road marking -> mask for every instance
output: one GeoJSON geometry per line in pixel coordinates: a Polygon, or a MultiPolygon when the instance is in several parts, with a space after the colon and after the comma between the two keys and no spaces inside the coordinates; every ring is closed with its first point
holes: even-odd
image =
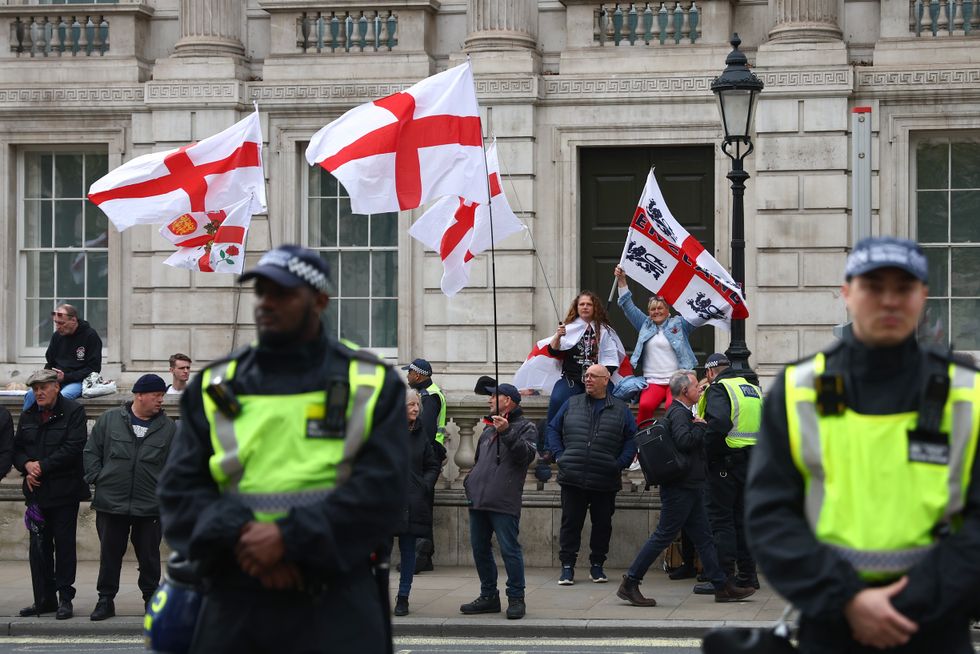
{"type": "Polygon", "coordinates": [[[439,645],[478,645],[498,647],[513,647],[531,645],[539,645],[550,642],[559,642],[564,647],[598,646],[612,648],[637,647],[668,647],[695,648],[701,646],[701,639],[693,638],[605,638],[601,637],[572,639],[566,638],[544,638],[540,637],[518,638],[457,638],[435,637],[428,638],[416,637],[397,637],[395,643],[402,646],[439,645]]]}
{"type": "Polygon", "coordinates": [[[102,636],[98,637],[92,636],[0,636],[0,644],[141,644],[145,642],[143,636],[102,636]]]}

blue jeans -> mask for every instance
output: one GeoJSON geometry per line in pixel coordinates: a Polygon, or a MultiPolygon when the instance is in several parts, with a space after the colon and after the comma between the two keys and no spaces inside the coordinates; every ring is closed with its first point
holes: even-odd
{"type": "Polygon", "coordinates": [[[525,594],[525,579],[522,549],[518,540],[519,530],[519,516],[490,511],[470,509],[469,514],[471,544],[474,560],[481,583],[481,596],[497,596],[497,568],[491,547],[491,536],[495,534],[507,574],[506,595],[513,598],[523,598],[525,594]]]}
{"type": "Polygon", "coordinates": [[[400,596],[408,597],[410,593],[412,584],[416,559],[416,537],[411,535],[398,535],[400,558],[400,575],[397,595],[400,596]]]}
{"type": "Polygon", "coordinates": [[[585,393],[585,387],[581,380],[572,380],[568,377],[562,376],[555,384],[551,392],[547,416],[547,422],[550,423],[552,419],[558,412],[564,403],[572,396],[585,393]]]}
{"type": "MultiPolygon", "coordinates": [[[[82,385],[80,381],[63,385],[60,392],[62,396],[71,399],[75,399],[81,396],[82,390],[82,385]]],[[[28,391],[24,399],[23,410],[26,410],[35,403],[35,397],[32,389],[28,391]]]]}
{"type": "Polygon", "coordinates": [[[684,529],[692,539],[707,576],[717,589],[724,588],[726,576],[719,563],[718,556],[711,534],[702,497],[702,490],[668,486],[660,486],[662,504],[661,513],[657,526],[632,563],[627,573],[631,579],[641,580],[658,555],[674,540],[679,532],[684,529]]]}

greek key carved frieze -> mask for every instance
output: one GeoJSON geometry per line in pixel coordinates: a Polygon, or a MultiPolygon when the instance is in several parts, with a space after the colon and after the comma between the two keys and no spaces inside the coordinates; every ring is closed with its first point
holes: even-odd
{"type": "Polygon", "coordinates": [[[67,87],[17,89],[0,89],[0,104],[9,105],[38,105],[49,104],[53,105],[72,104],[127,104],[144,102],[144,89],[141,85],[131,87],[107,87],[103,88],[67,87]]]}
{"type": "Polygon", "coordinates": [[[305,100],[338,101],[343,100],[360,100],[367,101],[381,98],[406,89],[410,84],[362,84],[347,83],[343,84],[278,84],[274,86],[249,86],[249,99],[258,101],[305,100]]]}
{"type": "Polygon", "coordinates": [[[850,88],[852,81],[850,69],[844,68],[842,69],[820,70],[798,70],[763,72],[759,72],[758,76],[763,80],[767,88],[778,87],[845,87],[850,88]]]}
{"type": "Polygon", "coordinates": [[[659,77],[641,77],[629,79],[612,79],[598,78],[576,79],[546,79],[546,97],[595,95],[643,95],[669,93],[697,93],[709,91],[712,77],[707,76],[659,77]]]}
{"type": "Polygon", "coordinates": [[[147,85],[147,102],[154,102],[206,100],[236,100],[239,96],[239,84],[233,83],[152,83],[147,85]]]}
{"type": "Polygon", "coordinates": [[[895,87],[912,88],[924,86],[955,86],[975,88],[980,82],[980,68],[973,69],[918,70],[908,71],[870,71],[860,72],[858,76],[858,85],[864,87],[895,87]]]}

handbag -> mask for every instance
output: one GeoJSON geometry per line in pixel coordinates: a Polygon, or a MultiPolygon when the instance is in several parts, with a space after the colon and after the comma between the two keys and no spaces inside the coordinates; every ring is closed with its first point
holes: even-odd
{"type": "Polygon", "coordinates": [[[799,651],[789,638],[790,628],[788,617],[792,610],[792,605],[787,605],[774,628],[734,628],[730,627],[711,629],[702,641],[702,650],[706,654],[792,654],[799,651]]]}

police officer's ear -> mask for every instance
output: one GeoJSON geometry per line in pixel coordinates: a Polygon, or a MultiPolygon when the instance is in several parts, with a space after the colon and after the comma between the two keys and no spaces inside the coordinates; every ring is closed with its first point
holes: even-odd
{"type": "Polygon", "coordinates": [[[330,299],[328,294],[322,292],[318,292],[311,289],[314,295],[314,305],[318,314],[322,314],[326,309],[329,304],[330,299]]]}

